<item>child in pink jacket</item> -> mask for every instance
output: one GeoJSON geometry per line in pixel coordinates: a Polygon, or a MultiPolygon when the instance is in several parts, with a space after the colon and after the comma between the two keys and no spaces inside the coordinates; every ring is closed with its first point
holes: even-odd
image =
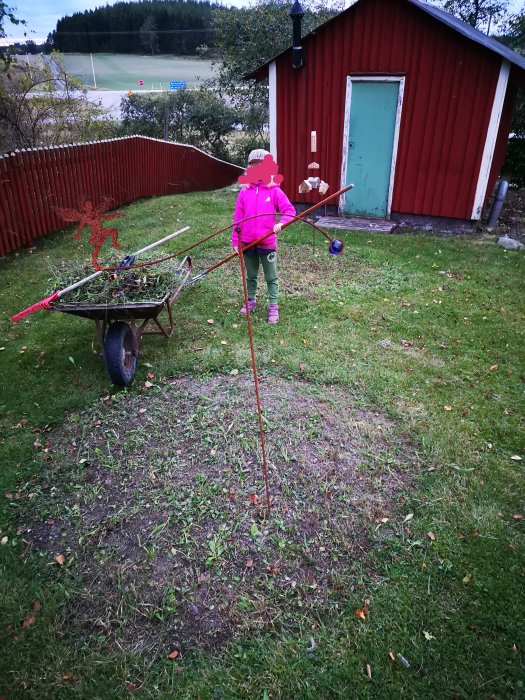
{"type": "MultiPolygon", "coordinates": [[[[257,279],[260,265],[262,266],[268,290],[268,323],[277,323],[279,319],[278,294],[279,288],[277,270],[277,235],[285,223],[292,220],[296,213],[288,198],[276,183],[268,185],[261,181],[251,182],[240,190],[235,207],[232,234],[232,245],[236,252],[271,231],[272,233],[258,245],[243,253],[247,278],[248,300],[248,310],[244,304],[239,313],[245,314],[255,310],[256,302],[257,279]],[[268,214],[245,221],[241,220],[256,214],[268,214]],[[279,223],[275,223],[277,211],[282,215],[279,223]]],[[[249,155],[247,163],[251,166],[261,163],[269,153],[262,149],[255,149],[249,155]]]]}

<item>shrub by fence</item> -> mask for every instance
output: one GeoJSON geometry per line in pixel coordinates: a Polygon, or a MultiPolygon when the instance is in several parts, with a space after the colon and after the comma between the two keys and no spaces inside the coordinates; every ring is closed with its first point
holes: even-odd
{"type": "Polygon", "coordinates": [[[77,145],[58,146],[19,151],[0,157],[0,257],[33,242],[38,238],[66,226],[58,211],[63,208],[77,209],[85,202],[90,200],[95,207],[106,202],[112,209],[140,198],[222,188],[235,182],[242,169],[236,166],[217,159],[194,147],[138,136],[122,138],[77,145]]]}

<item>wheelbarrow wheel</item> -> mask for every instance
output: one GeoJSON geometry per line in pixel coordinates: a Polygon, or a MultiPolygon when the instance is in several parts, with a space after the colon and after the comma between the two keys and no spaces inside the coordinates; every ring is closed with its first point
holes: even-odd
{"type": "Polygon", "coordinates": [[[128,386],[132,381],[136,368],[136,363],[137,359],[133,351],[134,345],[133,333],[129,325],[121,320],[109,326],[104,343],[104,352],[107,370],[109,376],[113,383],[119,386],[128,386]]]}

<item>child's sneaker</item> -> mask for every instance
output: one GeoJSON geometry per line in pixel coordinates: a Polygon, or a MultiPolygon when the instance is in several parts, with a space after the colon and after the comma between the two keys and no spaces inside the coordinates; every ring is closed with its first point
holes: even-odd
{"type": "Polygon", "coordinates": [[[273,324],[278,322],[279,320],[279,309],[278,304],[269,304],[268,309],[268,323],[273,324]]]}
{"type": "MultiPolygon", "coordinates": [[[[254,299],[249,299],[248,302],[248,311],[251,313],[255,310],[256,306],[256,300],[254,299]]],[[[244,304],[240,310],[240,313],[244,315],[247,313],[246,304],[244,304]]]]}

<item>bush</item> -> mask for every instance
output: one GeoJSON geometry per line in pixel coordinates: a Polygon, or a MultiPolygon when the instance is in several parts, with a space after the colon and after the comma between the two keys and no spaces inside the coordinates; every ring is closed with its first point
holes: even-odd
{"type": "Polygon", "coordinates": [[[519,188],[525,187],[525,137],[515,137],[510,139],[507,149],[506,156],[502,171],[502,177],[507,180],[510,184],[519,188]]]}

